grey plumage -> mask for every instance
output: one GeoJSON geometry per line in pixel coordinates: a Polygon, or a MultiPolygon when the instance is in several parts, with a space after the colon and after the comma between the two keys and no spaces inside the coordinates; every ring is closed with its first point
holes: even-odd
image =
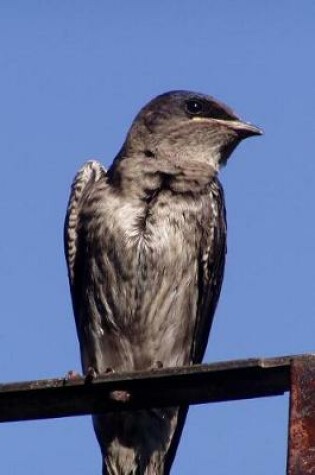
{"type": "MultiPolygon", "coordinates": [[[[89,162],[79,171],[73,182],[65,225],[65,248],[71,292],[84,373],[91,367],[100,374],[111,368],[117,372],[153,368],[160,362],[166,367],[199,363],[203,357],[223,278],[226,244],[226,223],[223,191],[217,176],[220,166],[225,164],[232,151],[243,138],[262,133],[259,129],[242,121],[226,106],[208,96],[187,91],[174,91],[157,97],[141,110],[133,123],[122,148],[108,171],[95,161],[89,162]]],[[[116,475],[165,475],[169,473],[186,416],[187,408],[169,408],[129,413],[94,415],[94,425],[103,455],[103,474],[116,475]]]]}

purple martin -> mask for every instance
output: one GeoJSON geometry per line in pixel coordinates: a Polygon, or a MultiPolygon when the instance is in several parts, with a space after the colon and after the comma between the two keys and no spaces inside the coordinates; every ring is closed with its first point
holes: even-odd
{"type": "MultiPolygon", "coordinates": [[[[220,292],[224,271],[226,248],[226,221],[223,189],[218,179],[218,172],[227,161],[235,147],[245,138],[261,134],[261,129],[242,120],[228,107],[210,96],[188,91],[172,91],[156,97],[141,110],[133,122],[121,149],[108,170],[96,161],[88,161],[73,180],[65,224],[65,249],[71,293],[84,374],[91,370],[100,375],[111,369],[117,372],[147,370],[158,366],[175,367],[200,363],[203,357],[220,292]]],[[[93,416],[94,428],[102,451],[104,475],[167,475],[173,462],[187,412],[187,406],[97,415],[93,416]]]]}

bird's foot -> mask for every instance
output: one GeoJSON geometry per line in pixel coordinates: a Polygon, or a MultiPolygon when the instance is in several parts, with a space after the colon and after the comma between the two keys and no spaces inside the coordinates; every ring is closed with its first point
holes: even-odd
{"type": "Polygon", "coordinates": [[[87,371],[85,375],[85,383],[90,383],[96,378],[98,374],[95,368],[93,367],[88,367],[87,371]]]}
{"type": "Polygon", "coordinates": [[[163,368],[164,367],[163,363],[159,360],[155,361],[154,361],[151,366],[147,368],[148,371],[152,371],[163,368]]]}
{"type": "Polygon", "coordinates": [[[100,373],[93,367],[91,366],[90,368],[89,366],[85,375],[85,381],[86,383],[90,383],[98,376],[107,376],[115,373],[114,369],[109,367],[105,369],[106,370],[100,373]]]}
{"type": "Polygon", "coordinates": [[[101,374],[108,375],[116,373],[114,372],[116,371],[112,368],[110,367],[107,367],[104,372],[104,373],[101,374]]]}
{"type": "Polygon", "coordinates": [[[160,369],[164,367],[162,366],[164,366],[162,362],[158,360],[159,361],[155,361],[153,365],[153,369],[160,369]]]}
{"type": "MultiPolygon", "coordinates": [[[[110,392],[109,397],[111,399],[118,402],[124,402],[122,403],[129,401],[130,397],[131,397],[130,393],[124,390],[118,390],[110,392]]],[[[115,373],[115,371],[113,368],[109,367],[101,374],[107,376],[111,375],[115,373]]]]}
{"type": "Polygon", "coordinates": [[[73,370],[69,370],[65,376],[64,379],[64,384],[67,384],[67,382],[72,381],[77,381],[82,380],[82,375],[79,373],[73,370]]]}

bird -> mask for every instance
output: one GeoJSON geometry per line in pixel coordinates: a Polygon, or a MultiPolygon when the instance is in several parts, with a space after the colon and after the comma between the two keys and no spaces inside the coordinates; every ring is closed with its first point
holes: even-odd
{"type": "MultiPolygon", "coordinates": [[[[107,171],[97,160],[88,161],[78,172],[73,181],[64,225],[64,243],[70,288],[84,374],[105,375],[108,371],[123,372],[151,370],[157,367],[177,367],[200,363],[204,355],[224,276],[227,232],[224,192],[218,177],[219,170],[226,164],[236,146],[244,139],[262,134],[261,129],[243,120],[229,107],[211,96],[190,91],[174,90],[157,96],[141,109],[132,124],[121,148],[107,171]]],[[[102,475],[166,475],[170,473],[187,414],[188,407],[172,407],[93,415],[93,424],[102,454],[102,475]]]]}

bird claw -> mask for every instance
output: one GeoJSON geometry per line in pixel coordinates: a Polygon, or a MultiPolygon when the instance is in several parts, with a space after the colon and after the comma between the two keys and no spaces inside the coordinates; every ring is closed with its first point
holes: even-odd
{"type": "Polygon", "coordinates": [[[159,360],[156,361],[155,360],[151,366],[147,368],[148,371],[152,371],[163,368],[164,367],[163,363],[159,360]]]}
{"type": "Polygon", "coordinates": [[[104,372],[103,374],[105,375],[114,374],[115,372],[116,371],[112,368],[110,367],[107,367],[104,372]]]}
{"type": "Polygon", "coordinates": [[[86,383],[90,383],[96,378],[98,374],[94,367],[88,367],[85,377],[85,381],[86,383]]]}
{"type": "Polygon", "coordinates": [[[69,370],[66,374],[64,378],[64,384],[67,384],[67,382],[72,381],[80,381],[82,379],[82,375],[76,371],[72,370],[69,370]]]}
{"type": "Polygon", "coordinates": [[[85,382],[87,383],[91,383],[96,377],[101,375],[103,376],[107,376],[111,374],[115,373],[114,369],[109,367],[105,369],[106,370],[101,373],[100,373],[93,367],[88,367],[87,371],[85,375],[85,382]]]}
{"type": "MultiPolygon", "coordinates": [[[[118,402],[128,402],[131,396],[127,391],[121,390],[115,390],[117,391],[112,391],[109,395],[110,399],[111,399],[118,402]]],[[[94,369],[96,368],[90,367],[89,367],[85,376],[85,381],[86,383],[90,383],[100,374],[94,369]]],[[[114,369],[110,367],[109,367],[104,370],[100,375],[104,376],[108,376],[115,373],[114,369]]]]}

